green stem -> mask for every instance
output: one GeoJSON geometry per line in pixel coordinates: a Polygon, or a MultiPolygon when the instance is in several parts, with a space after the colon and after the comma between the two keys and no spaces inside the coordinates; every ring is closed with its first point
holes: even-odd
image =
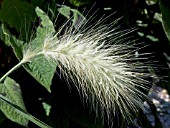
{"type": "Polygon", "coordinates": [[[11,69],[4,75],[0,78],[0,83],[2,83],[5,78],[14,71],[20,67],[21,67],[21,65],[25,62],[22,61],[20,62],[11,69]]]}

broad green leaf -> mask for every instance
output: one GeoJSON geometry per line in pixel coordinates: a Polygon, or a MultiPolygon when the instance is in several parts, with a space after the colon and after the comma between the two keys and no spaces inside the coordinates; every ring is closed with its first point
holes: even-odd
{"type": "MultiPolygon", "coordinates": [[[[3,32],[5,36],[9,39],[9,42],[13,49],[18,59],[21,60],[22,58],[22,51],[24,48],[25,47],[31,46],[33,48],[40,48],[44,42],[45,38],[49,35],[46,34],[50,34],[54,33],[54,28],[53,24],[45,13],[37,7],[36,10],[37,15],[41,18],[42,21],[41,24],[43,26],[39,26],[37,29],[36,38],[27,44],[24,45],[24,42],[17,39],[8,32],[4,26],[3,32]],[[9,38],[10,36],[10,40],[9,38]]],[[[39,57],[38,59],[34,60],[30,63],[24,65],[24,68],[39,82],[49,91],[50,91],[50,87],[52,79],[56,69],[56,65],[52,62],[50,62],[44,57],[39,57]]]]}
{"type": "MultiPolygon", "coordinates": [[[[21,90],[19,84],[18,84],[12,79],[8,77],[7,77],[2,85],[1,83],[0,86],[0,94],[7,98],[8,99],[10,99],[13,104],[15,104],[21,108],[25,111],[26,111],[26,109],[23,101],[22,96],[21,90]]],[[[23,116],[16,112],[14,108],[2,101],[0,101],[0,110],[4,113],[6,117],[15,122],[19,123],[20,125],[27,126],[28,122],[28,119],[27,119],[23,116]]]]}
{"type": "Polygon", "coordinates": [[[53,128],[49,126],[36,118],[27,112],[19,106],[13,103],[7,98],[2,94],[0,94],[0,101],[4,103],[12,108],[13,108],[14,111],[22,116],[28,120],[29,120],[34,123],[41,128],[53,128]]]}
{"type": "MultiPolygon", "coordinates": [[[[22,51],[28,47],[31,47],[32,49],[41,48],[43,45],[44,41],[47,36],[51,35],[55,32],[53,24],[50,20],[48,16],[40,9],[37,6],[36,11],[37,15],[41,18],[41,27],[40,25],[37,29],[36,36],[32,41],[27,44],[26,42],[24,45],[24,42],[19,40],[9,33],[5,27],[3,27],[3,31],[4,35],[8,38],[10,38],[9,41],[10,44],[14,50],[15,54],[19,60],[22,60],[23,53],[22,51]]],[[[45,57],[41,56],[34,60],[30,63],[25,64],[24,67],[36,80],[40,83],[49,91],[50,91],[50,87],[52,80],[54,74],[56,70],[56,64],[46,59],[45,57]]]]}
{"type": "Polygon", "coordinates": [[[40,57],[37,58],[39,59],[36,59],[30,63],[24,64],[24,68],[40,83],[50,92],[50,88],[53,76],[56,70],[56,64],[47,60],[47,59],[43,57],[45,56],[40,56],[40,57]]]}
{"type": "Polygon", "coordinates": [[[170,1],[168,0],[159,0],[159,4],[162,14],[162,18],[163,22],[161,23],[163,23],[163,27],[167,37],[168,37],[168,38],[170,42],[170,1]]]}
{"type": "MultiPolygon", "coordinates": [[[[36,59],[35,59],[30,63],[24,64],[24,68],[40,83],[49,91],[50,91],[50,87],[52,80],[54,74],[56,70],[56,64],[54,62],[47,60],[44,56],[40,56],[36,59]]],[[[33,49],[40,48],[42,47],[46,37],[53,34],[55,32],[53,24],[50,20],[48,16],[40,9],[37,6],[36,11],[37,15],[40,17],[41,21],[41,26],[38,27],[35,39],[28,43],[26,47],[31,47],[33,49]]]]}
{"type": "Polygon", "coordinates": [[[21,0],[3,0],[0,12],[0,20],[3,22],[7,23],[11,28],[15,28],[17,31],[21,33],[23,38],[24,38],[30,33],[29,29],[30,30],[32,23],[35,19],[36,14],[35,13],[35,7],[29,3],[25,1],[21,0]]]}

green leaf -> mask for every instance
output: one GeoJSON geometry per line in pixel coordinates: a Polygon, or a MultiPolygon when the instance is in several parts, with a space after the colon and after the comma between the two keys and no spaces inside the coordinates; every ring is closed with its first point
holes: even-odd
{"type": "Polygon", "coordinates": [[[60,6],[62,7],[58,9],[59,13],[66,17],[69,21],[71,17],[71,20],[73,24],[76,29],[80,26],[81,26],[84,21],[85,19],[86,21],[86,19],[81,12],[80,13],[77,9],[73,9],[65,5],[62,5],[64,6],[60,6]],[[73,16],[71,16],[71,11],[73,14],[73,16]]]}
{"type": "Polygon", "coordinates": [[[4,25],[2,23],[0,26],[0,39],[8,46],[10,46],[10,42],[9,44],[10,40],[9,42],[10,38],[9,35],[5,33],[7,32],[4,31],[4,25]]]}
{"type": "Polygon", "coordinates": [[[25,37],[30,34],[31,31],[29,31],[31,27],[32,23],[35,19],[36,14],[35,13],[35,7],[29,3],[25,1],[19,0],[3,0],[0,12],[0,20],[3,22],[7,23],[11,28],[15,28],[16,30],[22,34],[22,37],[25,37]]]}
{"type": "Polygon", "coordinates": [[[42,105],[46,113],[46,116],[49,116],[51,108],[51,105],[47,104],[49,103],[43,102],[42,101],[42,105]]]}
{"type": "Polygon", "coordinates": [[[74,27],[78,29],[84,22],[86,19],[83,15],[83,14],[79,12],[79,11],[75,9],[71,9],[71,10],[73,13],[73,19],[72,20],[74,27]]]}
{"type": "MultiPolygon", "coordinates": [[[[19,60],[22,60],[23,52],[22,54],[23,49],[27,47],[36,48],[41,48],[43,44],[46,37],[53,34],[55,32],[53,24],[49,18],[42,10],[37,7],[36,10],[37,15],[41,18],[41,26],[38,27],[37,30],[35,39],[28,43],[29,44],[24,44],[24,42],[19,40],[10,34],[9,32],[3,24],[3,32],[7,39],[8,39],[9,43],[12,47],[14,50],[15,54],[19,60]]],[[[44,57],[41,56],[34,60],[30,63],[24,65],[24,68],[40,83],[49,91],[50,91],[50,87],[52,80],[54,74],[56,70],[56,64],[52,62],[51,62],[44,57]]]]}
{"type": "MultiPolygon", "coordinates": [[[[41,26],[38,27],[36,33],[36,37],[32,41],[27,44],[22,41],[17,39],[15,36],[11,35],[4,25],[3,26],[3,32],[7,39],[8,39],[9,43],[12,47],[14,50],[15,55],[16,55],[19,60],[22,60],[23,53],[22,51],[28,47],[31,47],[32,49],[41,48],[43,45],[44,41],[47,36],[51,35],[55,32],[53,24],[49,18],[42,10],[37,7],[36,10],[37,15],[41,18],[41,26]]],[[[54,74],[56,70],[56,64],[46,59],[45,57],[41,56],[34,60],[30,63],[24,65],[24,67],[33,77],[49,91],[50,91],[50,87],[52,80],[54,74]]]]}
{"type": "MultiPolygon", "coordinates": [[[[54,26],[52,22],[49,18],[45,13],[46,12],[44,12],[38,7],[36,7],[35,12],[36,10],[36,14],[41,18],[41,25],[44,27],[38,27],[38,31],[37,29],[38,33],[39,34],[40,33],[41,34],[42,32],[48,34],[46,33],[50,34],[48,33],[54,34],[55,31],[54,26]]],[[[37,35],[37,36],[41,36],[39,35],[37,35]]]]}
{"type": "Polygon", "coordinates": [[[12,47],[17,58],[20,60],[22,59],[22,51],[24,43],[23,41],[17,39],[15,36],[11,35],[9,31],[7,30],[5,25],[3,23],[2,26],[2,36],[4,36],[4,38],[1,38],[2,40],[6,42],[6,44],[12,46],[12,47]]]}
{"type": "MultiPolygon", "coordinates": [[[[7,77],[2,85],[1,83],[0,86],[0,94],[7,98],[11,100],[11,102],[12,102],[21,108],[25,111],[26,111],[26,109],[23,101],[22,96],[21,90],[19,84],[18,84],[12,79],[8,77],[7,77]]],[[[2,101],[0,101],[0,110],[4,113],[6,117],[15,122],[19,123],[20,125],[27,126],[28,124],[28,119],[27,119],[19,114],[19,113],[16,112],[14,108],[7,104],[2,101]]]]}
{"type": "Polygon", "coordinates": [[[39,120],[24,110],[20,107],[14,104],[7,98],[1,94],[0,95],[0,100],[11,107],[11,108],[15,109],[13,110],[27,119],[31,121],[37,125],[38,126],[42,128],[53,128],[44,123],[39,120]]]}
{"type": "Polygon", "coordinates": [[[77,6],[81,6],[89,3],[89,0],[69,0],[71,4],[74,4],[72,5],[79,7],[77,6]]]}
{"type": "Polygon", "coordinates": [[[161,23],[163,23],[163,27],[167,37],[168,37],[168,38],[170,42],[170,1],[168,0],[159,0],[159,4],[162,14],[162,18],[163,22],[161,23]]]}
{"type": "MultiPolygon", "coordinates": [[[[24,64],[24,68],[40,83],[49,91],[50,91],[50,87],[52,82],[52,79],[56,70],[56,66],[57,66],[55,63],[48,60],[43,56],[39,56],[39,57],[35,59],[30,63],[24,64]]],[[[33,49],[41,48],[42,47],[46,37],[53,34],[55,32],[53,24],[49,18],[42,10],[37,7],[36,10],[37,15],[41,18],[41,27],[40,25],[37,29],[36,38],[29,43],[30,44],[25,45],[25,47],[31,47],[33,49]]]]}
{"type": "Polygon", "coordinates": [[[36,124],[37,125],[42,128],[51,128],[51,127],[37,119],[27,112],[25,107],[24,104],[22,97],[21,90],[19,84],[18,84],[12,79],[8,77],[7,77],[2,85],[1,83],[0,86],[0,109],[6,116],[6,117],[15,122],[24,126],[27,126],[29,120],[36,124]]]}
{"type": "Polygon", "coordinates": [[[71,14],[70,9],[70,7],[63,5],[62,7],[58,9],[59,13],[66,17],[68,19],[69,19],[71,14]]]}
{"type": "Polygon", "coordinates": [[[53,76],[56,70],[56,64],[47,60],[48,59],[44,58],[44,56],[40,56],[40,57],[37,58],[39,59],[36,59],[30,63],[26,64],[24,64],[24,68],[40,83],[50,92],[50,88],[53,76]]]}

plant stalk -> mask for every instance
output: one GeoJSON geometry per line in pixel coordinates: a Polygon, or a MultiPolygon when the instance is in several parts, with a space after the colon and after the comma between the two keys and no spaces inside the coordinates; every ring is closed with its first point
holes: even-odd
{"type": "Polygon", "coordinates": [[[0,83],[2,83],[5,78],[14,71],[20,67],[21,67],[24,62],[25,61],[22,61],[20,62],[11,69],[4,75],[0,78],[0,83]]]}

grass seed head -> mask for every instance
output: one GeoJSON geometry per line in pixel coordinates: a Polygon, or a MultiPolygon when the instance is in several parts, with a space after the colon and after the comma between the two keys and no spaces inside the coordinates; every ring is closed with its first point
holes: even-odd
{"type": "Polygon", "coordinates": [[[116,114],[117,110],[121,113],[122,117],[128,122],[132,120],[133,114],[137,112],[139,108],[143,109],[143,100],[148,98],[140,89],[149,89],[148,85],[151,83],[146,79],[151,76],[147,71],[147,65],[139,63],[135,60],[146,59],[144,58],[137,58],[134,53],[139,49],[134,45],[135,41],[128,38],[126,35],[132,32],[134,30],[121,30],[122,28],[118,25],[116,20],[108,25],[106,22],[108,18],[105,19],[101,19],[93,24],[90,20],[83,21],[80,26],[76,26],[76,29],[68,23],[65,23],[58,32],[54,35],[48,35],[44,41],[44,44],[40,52],[50,61],[52,60],[58,64],[58,66],[63,73],[67,81],[71,81],[75,86],[83,98],[89,101],[89,104],[96,113],[100,112],[104,118],[105,115],[110,119],[112,114],[116,114]]]}

